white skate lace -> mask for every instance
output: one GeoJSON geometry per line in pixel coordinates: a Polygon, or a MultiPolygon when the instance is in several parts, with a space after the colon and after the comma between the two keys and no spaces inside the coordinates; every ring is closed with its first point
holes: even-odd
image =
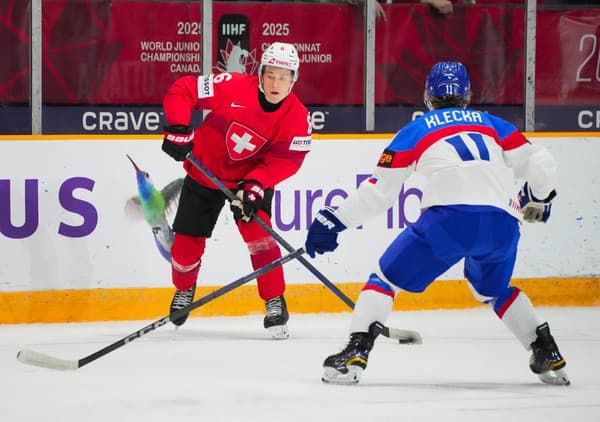
{"type": "Polygon", "coordinates": [[[191,303],[192,299],[192,289],[188,290],[182,291],[181,290],[177,290],[173,301],[173,308],[177,309],[181,309],[187,306],[191,303]]]}
{"type": "Polygon", "coordinates": [[[280,299],[278,297],[267,302],[267,310],[266,315],[267,317],[272,316],[279,316],[282,312],[282,304],[280,299]]]}

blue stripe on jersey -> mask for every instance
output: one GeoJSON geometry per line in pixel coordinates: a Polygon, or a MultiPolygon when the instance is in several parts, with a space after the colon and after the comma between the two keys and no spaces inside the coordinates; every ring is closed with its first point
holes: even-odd
{"type": "MultiPolygon", "coordinates": [[[[394,151],[408,151],[414,149],[420,140],[438,130],[450,127],[454,125],[473,125],[474,132],[477,132],[477,128],[483,126],[493,129],[498,135],[498,139],[501,141],[515,131],[516,127],[510,123],[500,118],[478,110],[455,108],[442,109],[429,111],[419,118],[413,121],[397,132],[387,149],[394,151]]],[[[481,154],[481,145],[475,138],[474,140],[481,154]]]]}
{"type": "Polygon", "coordinates": [[[500,140],[501,141],[510,135],[517,130],[515,126],[507,121],[496,116],[487,114],[486,116],[487,120],[489,120],[491,124],[490,124],[496,131],[500,140]]]}
{"type": "Polygon", "coordinates": [[[485,143],[481,134],[476,133],[472,133],[471,132],[470,137],[475,143],[477,147],[479,154],[480,159],[483,160],[489,161],[490,160],[489,151],[485,143]]]}
{"type": "Polygon", "coordinates": [[[455,149],[459,155],[462,161],[471,161],[475,159],[471,152],[469,150],[465,143],[460,136],[457,135],[446,139],[446,142],[450,143],[455,149]]]}

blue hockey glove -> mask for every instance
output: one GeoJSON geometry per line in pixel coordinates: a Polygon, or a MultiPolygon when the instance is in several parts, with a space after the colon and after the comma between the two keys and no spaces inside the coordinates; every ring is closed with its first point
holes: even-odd
{"type": "Polygon", "coordinates": [[[188,126],[182,125],[164,126],[164,137],[162,145],[162,150],[177,161],[184,161],[188,153],[192,151],[193,145],[194,131],[188,126]]]}
{"type": "Polygon", "coordinates": [[[305,244],[305,248],[307,253],[310,257],[315,258],[316,254],[322,254],[326,252],[334,251],[338,247],[337,239],[338,233],[348,228],[334,215],[332,208],[325,207],[319,211],[308,230],[307,238],[305,244]]]}
{"type": "Polygon", "coordinates": [[[536,198],[533,194],[527,182],[526,181],[518,195],[519,201],[524,220],[531,223],[534,222],[547,222],[550,216],[551,210],[551,202],[557,195],[555,190],[552,190],[546,199],[542,200],[536,198]]]}

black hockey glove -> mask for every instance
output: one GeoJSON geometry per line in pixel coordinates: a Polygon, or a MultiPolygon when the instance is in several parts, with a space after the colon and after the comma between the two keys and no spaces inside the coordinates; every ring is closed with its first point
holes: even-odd
{"type": "Polygon", "coordinates": [[[193,148],[194,131],[188,126],[182,125],[164,126],[164,137],[162,145],[162,150],[177,161],[184,161],[193,148]]]}
{"type": "Polygon", "coordinates": [[[231,202],[231,209],[233,212],[236,219],[240,219],[244,222],[249,222],[260,209],[264,197],[264,193],[262,185],[258,180],[244,180],[238,183],[238,190],[236,193],[237,199],[231,202]]]}
{"type": "Polygon", "coordinates": [[[526,181],[518,195],[519,201],[524,220],[531,223],[534,222],[542,222],[546,223],[550,216],[551,210],[551,202],[557,195],[555,190],[552,190],[546,199],[542,200],[537,199],[533,194],[527,182],[526,181]]]}

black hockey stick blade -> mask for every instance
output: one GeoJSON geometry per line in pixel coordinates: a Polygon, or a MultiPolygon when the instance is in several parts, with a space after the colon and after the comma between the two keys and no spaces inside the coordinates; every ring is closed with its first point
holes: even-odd
{"type": "Polygon", "coordinates": [[[95,352],[85,357],[78,360],[69,360],[57,358],[52,356],[31,350],[26,349],[20,350],[17,354],[17,360],[25,364],[57,370],[75,370],[97,359],[166,324],[172,319],[176,319],[238,287],[258,277],[287,262],[299,257],[305,252],[302,247],[260,268],[249,274],[234,281],[195,301],[189,305],[170,314],[95,352]]]}
{"type": "MultiPolygon", "coordinates": [[[[347,305],[354,310],[355,303],[304,257],[300,256],[297,260],[331,291],[347,305]]],[[[189,152],[186,159],[191,163],[220,189],[231,202],[238,199],[232,191],[202,163],[189,152]]],[[[422,340],[419,333],[410,330],[396,329],[392,329],[386,328],[380,333],[386,337],[397,340],[402,344],[421,344],[422,340]]],[[[255,221],[288,252],[292,252],[294,249],[288,242],[263,220],[259,216],[254,216],[253,221],[255,221]]]]}

